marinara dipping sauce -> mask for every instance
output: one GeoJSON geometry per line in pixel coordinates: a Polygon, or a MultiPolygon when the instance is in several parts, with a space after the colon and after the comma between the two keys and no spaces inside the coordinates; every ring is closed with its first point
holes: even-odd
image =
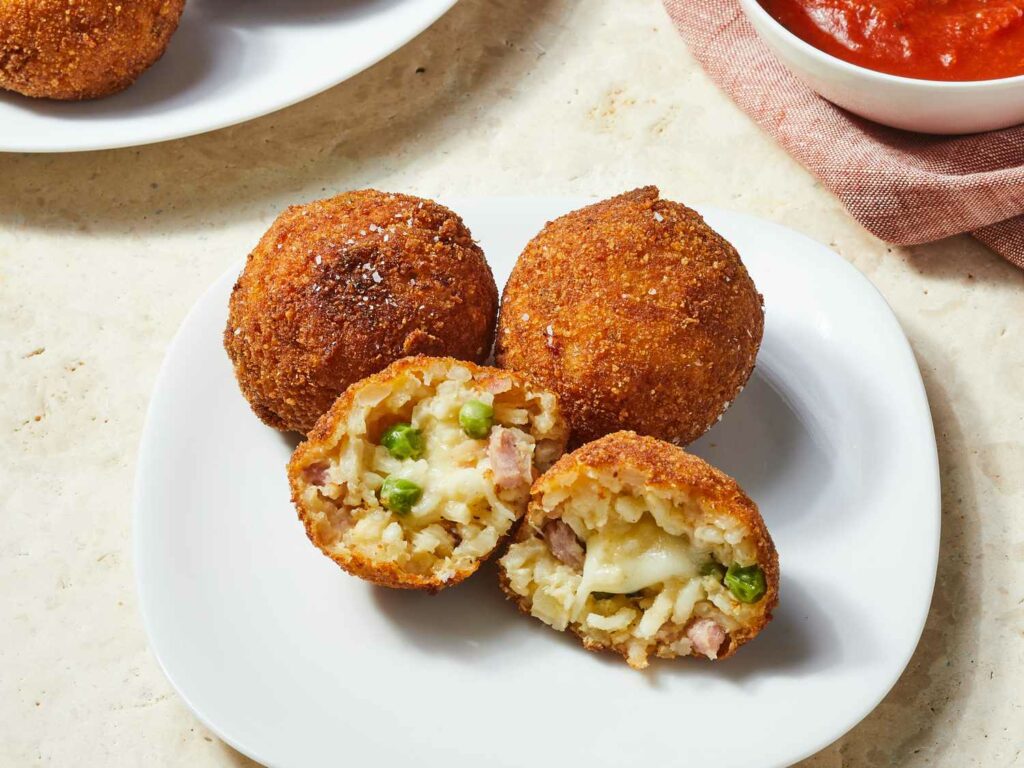
{"type": "Polygon", "coordinates": [[[759,0],[762,6],[787,29],[817,48],[851,63],[882,72],[919,79],[950,81],[967,81],[1003,78],[1024,74],[1024,0],[810,0],[759,0]]]}

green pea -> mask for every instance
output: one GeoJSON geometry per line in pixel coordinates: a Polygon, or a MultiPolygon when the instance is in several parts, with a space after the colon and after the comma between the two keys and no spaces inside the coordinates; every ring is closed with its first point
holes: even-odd
{"type": "Polygon", "coordinates": [[[465,434],[474,439],[481,439],[487,437],[493,423],[493,407],[478,400],[469,400],[461,408],[459,414],[459,423],[465,434]]]}
{"type": "Polygon", "coordinates": [[[717,581],[721,582],[726,575],[726,571],[725,567],[713,559],[712,559],[702,565],[700,572],[700,576],[714,576],[717,581]]]}
{"type": "Polygon", "coordinates": [[[422,495],[422,489],[414,482],[394,476],[388,476],[384,481],[380,490],[380,501],[388,509],[398,514],[407,514],[422,495]]]}
{"type": "Polygon", "coordinates": [[[397,459],[417,459],[421,457],[423,452],[423,440],[421,431],[414,428],[408,423],[397,423],[388,428],[381,437],[380,444],[386,448],[391,456],[397,459]]]}
{"type": "Polygon", "coordinates": [[[746,603],[755,603],[766,593],[766,583],[763,571],[758,565],[752,565],[743,567],[734,562],[728,569],[725,575],[724,584],[739,601],[746,603]]]}

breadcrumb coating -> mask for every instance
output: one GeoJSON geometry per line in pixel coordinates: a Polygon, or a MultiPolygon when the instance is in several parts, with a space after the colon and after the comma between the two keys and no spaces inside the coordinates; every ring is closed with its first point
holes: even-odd
{"type": "Polygon", "coordinates": [[[496,344],[498,365],[533,375],[559,394],[568,415],[576,445],[617,430],[630,429],[685,446],[711,427],[737,395],[752,373],[763,332],[763,302],[735,249],[685,205],[661,199],[657,187],[648,186],[578,210],[547,224],[523,251],[504,290],[496,344]]]}
{"type": "Polygon", "coordinates": [[[89,99],[116,93],[132,83],[163,54],[178,24],[186,0],[1,0],[0,5],[0,87],[32,97],[71,100],[89,99]]]}
{"type": "Polygon", "coordinates": [[[241,389],[259,418],[272,427],[306,433],[349,385],[408,355],[427,354],[481,362],[490,354],[497,311],[497,288],[483,254],[459,216],[431,200],[365,189],[290,208],[280,215],[252,252],[232,292],[224,341],[241,389]]]}

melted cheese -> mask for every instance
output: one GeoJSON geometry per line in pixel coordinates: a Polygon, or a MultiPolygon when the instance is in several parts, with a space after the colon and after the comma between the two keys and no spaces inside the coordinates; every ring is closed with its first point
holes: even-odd
{"type": "Polygon", "coordinates": [[[697,557],[692,547],[682,538],[668,534],[648,515],[643,515],[636,524],[612,523],[588,537],[582,579],[574,603],[574,615],[580,615],[589,593],[600,592],[627,594],[676,577],[685,581],[698,575],[697,557]]]}
{"type": "MultiPolygon", "coordinates": [[[[491,394],[468,388],[460,381],[450,380],[439,383],[434,394],[419,401],[412,409],[410,423],[422,432],[424,443],[423,457],[415,460],[392,458],[385,447],[377,445],[373,449],[370,469],[379,479],[377,485],[389,474],[416,483],[422,490],[422,495],[402,524],[412,530],[445,520],[467,526],[480,523],[485,526],[500,525],[502,534],[518,516],[509,502],[498,498],[490,475],[491,467],[487,440],[467,439],[458,422],[459,409],[466,400],[472,398],[491,404],[494,398],[491,394]]],[[[478,547],[493,548],[493,542],[481,540],[478,547]]],[[[460,553],[469,551],[470,545],[466,543],[456,548],[460,553]]],[[[532,446],[533,439],[527,432],[519,431],[532,446]]]]}

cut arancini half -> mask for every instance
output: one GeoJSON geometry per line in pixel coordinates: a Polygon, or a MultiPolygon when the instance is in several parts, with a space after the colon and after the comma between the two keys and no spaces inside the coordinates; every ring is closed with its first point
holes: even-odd
{"type": "Polygon", "coordinates": [[[611,650],[621,654],[634,669],[646,668],[650,654],[665,658],[690,655],[712,659],[725,659],[758,634],[770,619],[778,598],[779,558],[757,507],[731,478],[698,458],[669,443],[630,432],[617,432],[585,445],[562,458],[533,485],[529,509],[499,565],[499,578],[506,593],[524,611],[558,630],[571,629],[590,650],[611,650]]]}
{"type": "Polygon", "coordinates": [[[515,373],[448,358],[414,357],[397,361],[379,373],[355,383],[344,392],[295,451],[288,468],[293,500],[311,541],[349,573],[384,586],[435,591],[460,582],[476,571],[526,511],[531,483],[562,454],[569,434],[555,395],[515,373]]]}

